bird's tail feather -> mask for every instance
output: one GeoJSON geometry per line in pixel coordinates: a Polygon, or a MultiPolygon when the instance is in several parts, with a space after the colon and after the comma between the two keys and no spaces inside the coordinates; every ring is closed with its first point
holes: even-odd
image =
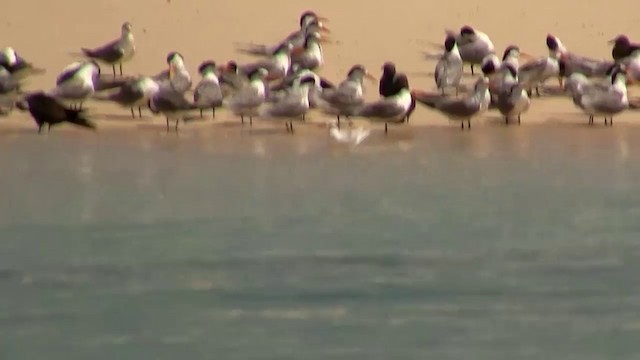
{"type": "Polygon", "coordinates": [[[67,121],[75,125],[95,130],[97,126],[93,122],[86,118],[84,112],[81,110],[77,110],[65,109],[67,117],[67,121]]]}

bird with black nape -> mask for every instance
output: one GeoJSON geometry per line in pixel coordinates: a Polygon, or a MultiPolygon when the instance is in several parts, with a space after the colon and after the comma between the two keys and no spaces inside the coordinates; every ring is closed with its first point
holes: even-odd
{"type": "Polygon", "coordinates": [[[17,103],[17,107],[21,110],[29,112],[36,123],[38,127],[38,132],[40,134],[45,123],[47,125],[49,132],[52,126],[67,122],[78,126],[94,130],[96,129],[96,125],[85,117],[84,111],[79,109],[71,109],[66,107],[53,97],[41,91],[25,95],[24,99],[17,103]]]}
{"type": "Polygon", "coordinates": [[[612,52],[612,56],[613,60],[617,62],[631,55],[635,51],[640,50],[640,44],[631,42],[628,36],[622,34],[609,41],[609,44],[613,44],[612,52]]]}
{"type": "MultiPolygon", "coordinates": [[[[397,72],[395,63],[388,61],[383,64],[382,69],[383,73],[379,82],[379,94],[385,98],[391,97],[397,95],[404,87],[404,78],[406,78],[406,74],[397,72]]],[[[415,109],[416,105],[415,97],[411,91],[411,104],[405,116],[404,120],[408,123],[411,115],[415,109]]]]}

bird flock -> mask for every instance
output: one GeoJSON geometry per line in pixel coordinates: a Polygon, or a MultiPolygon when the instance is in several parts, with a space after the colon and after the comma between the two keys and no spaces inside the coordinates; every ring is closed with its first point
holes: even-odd
{"type": "MultiPolygon", "coordinates": [[[[521,116],[529,110],[533,98],[557,93],[569,98],[593,125],[595,117],[603,117],[605,124],[613,125],[613,116],[633,107],[627,95],[627,86],[640,80],[640,46],[621,34],[611,41],[613,47],[610,60],[593,59],[573,53],[555,35],[546,34],[547,56],[537,58],[521,51],[518,46],[507,46],[501,58],[488,35],[470,26],[464,26],[458,31],[447,31],[439,53],[427,56],[435,59],[434,78],[437,92],[411,89],[406,73],[398,71],[392,61],[384,63],[378,87],[380,98],[372,102],[365,102],[365,80],[378,81],[363,65],[355,63],[337,85],[316,73],[325,63],[322,45],[331,42],[326,18],[307,10],[299,17],[299,28],[274,45],[238,44],[237,51],[255,57],[255,61],[241,64],[233,60],[220,64],[207,59],[198,66],[199,82],[194,84],[180,52],[172,51],[166,57],[168,69],[154,75],[124,76],[123,64],[133,59],[136,52],[132,23],[122,23],[120,38],[99,47],[80,49],[81,60],[73,62],[60,72],[52,89],[24,93],[22,87],[25,78],[46,72],[23,59],[11,46],[0,51],[0,111],[6,115],[16,108],[29,112],[41,132],[43,128],[66,122],[92,129],[96,128],[83,107],[86,101],[103,101],[115,103],[141,118],[143,108],[165,117],[167,131],[178,130],[179,123],[198,110],[202,119],[209,111],[214,119],[217,109],[226,109],[238,117],[241,123],[252,125],[254,119],[284,121],[287,133],[294,134],[294,122],[304,122],[308,112],[314,108],[329,117],[332,130],[339,129],[342,118],[351,126],[354,117],[384,124],[385,134],[389,124],[407,124],[417,104],[421,104],[470,129],[472,119],[488,110],[498,111],[506,123],[521,122],[521,116]],[[462,82],[466,64],[475,79],[467,85],[462,82]],[[102,74],[101,65],[112,66],[113,74],[102,74]],[[558,88],[545,85],[551,78],[558,79],[558,88]]],[[[345,138],[337,132],[335,138],[345,138]]],[[[363,134],[356,134],[359,142],[363,134]]]]}

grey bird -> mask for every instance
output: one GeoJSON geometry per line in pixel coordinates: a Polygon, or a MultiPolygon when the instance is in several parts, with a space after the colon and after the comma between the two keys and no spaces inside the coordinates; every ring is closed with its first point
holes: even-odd
{"type": "Polygon", "coordinates": [[[179,93],[184,93],[191,89],[192,85],[192,79],[190,74],[186,67],[183,55],[175,51],[171,51],[166,58],[166,62],[169,66],[167,70],[165,70],[154,76],[151,78],[155,81],[162,87],[170,88],[179,93]]]}
{"type": "Polygon", "coordinates": [[[505,123],[508,124],[511,118],[517,117],[518,123],[519,125],[521,122],[521,114],[527,111],[530,106],[530,100],[527,92],[523,86],[518,83],[518,72],[513,64],[507,63],[503,63],[504,67],[503,71],[503,84],[500,90],[497,94],[496,106],[499,111],[505,118],[505,123]]]}
{"type": "Polygon", "coordinates": [[[299,23],[300,25],[300,29],[291,33],[281,41],[274,45],[262,45],[252,44],[240,45],[238,51],[251,55],[258,56],[264,56],[269,57],[273,55],[277,49],[287,44],[291,44],[294,48],[303,46],[307,34],[315,32],[321,34],[327,34],[331,32],[324,24],[327,20],[326,18],[319,16],[314,12],[310,11],[305,11],[300,17],[299,23]]]}
{"type": "Polygon", "coordinates": [[[408,78],[402,72],[395,75],[395,86],[397,90],[395,94],[386,96],[381,98],[377,101],[360,106],[354,113],[355,116],[364,117],[375,122],[384,122],[385,126],[385,133],[388,133],[388,123],[404,123],[408,113],[411,111],[414,104],[414,98],[409,86],[408,78]]]}
{"type": "Polygon", "coordinates": [[[433,95],[418,91],[414,91],[414,96],[417,102],[421,103],[442,113],[451,120],[456,120],[461,121],[461,128],[464,129],[464,122],[466,121],[469,129],[471,125],[470,121],[473,117],[485,111],[488,107],[490,101],[490,97],[488,87],[488,79],[482,75],[476,82],[474,86],[474,92],[463,98],[456,98],[444,97],[440,95],[433,95]]]}
{"type": "Polygon", "coordinates": [[[0,52],[0,65],[4,67],[16,80],[21,80],[31,75],[38,75],[46,73],[45,69],[38,68],[23,58],[11,47],[5,47],[0,52]]]}
{"type": "Polygon", "coordinates": [[[456,42],[463,62],[470,64],[472,76],[474,73],[474,65],[480,65],[487,55],[495,53],[495,47],[487,34],[477,30],[470,26],[466,25],[459,30],[461,31],[457,35],[453,32],[447,30],[447,35],[454,35],[456,38],[456,42]]]}
{"type": "Polygon", "coordinates": [[[363,65],[358,64],[351,67],[347,75],[347,78],[340,83],[335,89],[326,89],[319,96],[323,101],[322,106],[325,113],[331,114],[336,116],[339,124],[341,116],[349,117],[354,115],[354,111],[358,109],[364,102],[364,90],[363,79],[366,77],[372,81],[377,81],[365,68],[363,65]]]}
{"type": "Polygon", "coordinates": [[[311,76],[306,76],[288,92],[286,96],[274,103],[267,103],[260,109],[259,113],[261,118],[275,120],[284,120],[286,125],[287,132],[293,134],[293,120],[300,120],[310,110],[309,97],[309,89],[315,86],[315,78],[311,76]]]}
{"type": "Polygon", "coordinates": [[[121,27],[121,34],[119,38],[99,47],[91,49],[89,48],[83,48],[81,49],[84,55],[92,59],[100,61],[113,66],[113,76],[116,77],[116,64],[119,64],[120,75],[123,75],[122,66],[123,63],[130,60],[135,55],[135,44],[132,29],[132,25],[128,22],[124,22],[121,27]]]}
{"type": "Polygon", "coordinates": [[[613,125],[613,116],[629,108],[629,102],[627,94],[626,79],[626,73],[623,69],[615,68],[611,76],[611,81],[609,85],[596,84],[590,83],[584,77],[579,79],[580,75],[572,74],[569,79],[575,83],[571,91],[574,104],[589,116],[589,124],[593,124],[593,120],[595,116],[604,116],[606,126],[608,117],[610,121],[609,125],[613,125]]]}
{"type": "Polygon", "coordinates": [[[291,67],[291,52],[294,46],[290,43],[286,43],[275,50],[274,54],[267,59],[263,59],[255,62],[237,66],[238,71],[246,76],[251,73],[254,73],[257,69],[262,68],[268,70],[267,80],[279,79],[288,75],[291,67]]]}
{"type": "Polygon", "coordinates": [[[56,87],[48,92],[50,95],[58,99],[68,100],[74,103],[81,109],[83,102],[93,95],[96,90],[96,85],[99,81],[100,75],[100,68],[96,61],[90,59],[89,61],[75,62],[66,67],[59,75],[56,80],[56,87]]]}
{"type": "Polygon", "coordinates": [[[177,133],[180,120],[185,121],[185,117],[190,111],[198,109],[198,107],[187,99],[184,94],[173,89],[165,87],[166,88],[161,88],[150,97],[148,104],[151,111],[156,114],[160,113],[164,115],[166,119],[166,128],[168,133],[170,129],[169,123],[171,119],[175,119],[175,130],[177,133]]]}
{"type": "Polygon", "coordinates": [[[308,34],[302,47],[297,47],[292,50],[292,66],[296,65],[300,69],[304,69],[315,70],[322,66],[324,62],[323,52],[321,43],[325,42],[317,32],[313,32],[308,34]]]}
{"type": "Polygon", "coordinates": [[[203,109],[211,109],[213,117],[215,118],[215,110],[222,105],[223,99],[222,91],[218,77],[216,73],[217,69],[215,61],[205,61],[199,66],[198,71],[202,78],[200,82],[197,85],[194,91],[194,102],[200,109],[200,115],[203,116],[203,109]]]}
{"type": "Polygon", "coordinates": [[[266,91],[265,78],[269,72],[266,69],[260,68],[250,75],[247,81],[239,84],[237,89],[234,89],[233,93],[223,99],[223,105],[229,109],[236,115],[241,117],[241,123],[244,124],[244,118],[249,116],[250,124],[252,124],[253,117],[258,115],[258,108],[265,102],[266,96],[266,91]]]}
{"type": "Polygon", "coordinates": [[[449,35],[445,40],[445,49],[444,53],[436,65],[434,78],[438,89],[441,90],[443,95],[444,95],[447,88],[455,88],[457,96],[460,82],[463,72],[463,63],[456,41],[455,36],[449,35]]]}
{"type": "Polygon", "coordinates": [[[43,92],[36,92],[27,95],[22,101],[18,102],[18,108],[22,110],[28,110],[38,127],[38,134],[42,131],[44,124],[48,124],[48,131],[50,131],[52,126],[67,122],[82,127],[90,129],[96,129],[96,125],[87,118],[82,110],[67,108],[53,97],[43,92]]]}
{"type": "Polygon", "coordinates": [[[159,90],[159,86],[152,78],[145,76],[137,76],[125,80],[125,82],[114,91],[107,94],[97,93],[93,96],[93,99],[114,102],[125,108],[130,108],[132,117],[135,118],[134,108],[137,106],[139,117],[142,117],[141,111],[141,107],[147,105],[151,96],[159,90]]]}
{"type": "Polygon", "coordinates": [[[4,66],[0,64],[0,114],[6,115],[13,109],[16,101],[21,90],[21,85],[20,81],[15,78],[4,66]]]}

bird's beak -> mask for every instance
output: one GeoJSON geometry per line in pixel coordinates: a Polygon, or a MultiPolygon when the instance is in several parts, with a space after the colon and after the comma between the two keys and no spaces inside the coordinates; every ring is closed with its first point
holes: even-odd
{"type": "Polygon", "coordinates": [[[331,30],[325,26],[321,24],[320,24],[319,28],[320,32],[322,32],[326,34],[330,34],[331,32],[331,30]]]}
{"type": "Polygon", "coordinates": [[[321,16],[317,16],[317,20],[322,23],[323,22],[329,22],[329,19],[325,17],[321,16]]]}
{"type": "Polygon", "coordinates": [[[375,77],[368,72],[365,72],[364,76],[368,79],[373,82],[377,82],[377,81],[376,77],[375,77]]]}
{"type": "Polygon", "coordinates": [[[325,36],[321,36],[318,41],[323,44],[332,44],[335,42],[330,38],[325,36]]]}
{"type": "Polygon", "coordinates": [[[607,41],[607,43],[611,45],[611,44],[615,44],[616,40],[616,38],[614,38],[607,41]]]}

